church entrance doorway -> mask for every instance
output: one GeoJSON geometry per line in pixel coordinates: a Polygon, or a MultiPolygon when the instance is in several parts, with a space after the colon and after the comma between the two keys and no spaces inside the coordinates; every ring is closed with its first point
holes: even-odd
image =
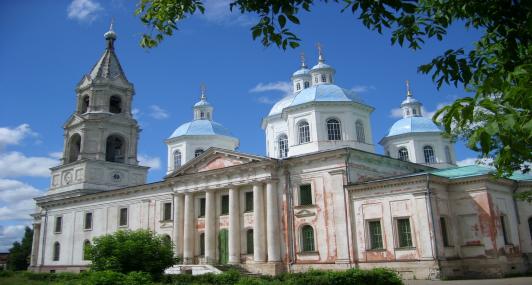
{"type": "Polygon", "coordinates": [[[219,263],[222,264],[227,264],[228,262],[228,230],[226,229],[222,229],[219,233],[219,244],[218,242],[219,248],[219,263]]]}

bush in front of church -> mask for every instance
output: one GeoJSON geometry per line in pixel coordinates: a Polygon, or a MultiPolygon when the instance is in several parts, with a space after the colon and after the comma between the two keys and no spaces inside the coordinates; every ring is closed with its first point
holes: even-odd
{"type": "Polygon", "coordinates": [[[121,231],[95,238],[93,244],[87,247],[87,255],[91,261],[91,271],[112,271],[126,274],[130,272],[144,272],[148,273],[155,279],[159,279],[165,269],[173,265],[178,262],[173,255],[172,242],[167,238],[147,230],[121,231]]]}

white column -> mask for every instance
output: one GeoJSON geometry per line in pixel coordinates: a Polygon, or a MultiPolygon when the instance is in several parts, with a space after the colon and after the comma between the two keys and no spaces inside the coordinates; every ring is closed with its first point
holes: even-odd
{"type": "Polygon", "coordinates": [[[184,206],[184,234],[183,263],[186,264],[192,264],[194,255],[194,240],[195,242],[194,233],[194,199],[192,193],[186,193],[184,201],[185,205],[184,206]]]}
{"type": "Polygon", "coordinates": [[[183,257],[183,243],[184,221],[184,196],[181,194],[175,194],[174,197],[174,233],[175,255],[178,257],[183,257]]]}
{"type": "Polygon", "coordinates": [[[267,242],[268,258],[268,262],[281,262],[280,255],[279,224],[278,214],[277,191],[276,185],[276,181],[269,181],[266,185],[266,193],[267,225],[267,242]]]}
{"type": "Polygon", "coordinates": [[[216,209],[215,202],[215,191],[211,190],[206,191],[205,228],[205,261],[209,264],[213,264],[216,260],[216,237],[215,232],[216,234],[215,223],[215,213],[216,209]]]}
{"type": "Polygon", "coordinates": [[[34,267],[37,266],[39,251],[40,234],[41,224],[39,223],[34,223],[33,226],[34,233],[33,234],[32,247],[31,252],[30,263],[30,267],[34,267]]]}
{"type": "Polygon", "coordinates": [[[264,209],[263,186],[261,183],[253,184],[253,199],[254,221],[253,235],[254,249],[254,262],[266,262],[266,242],[264,214],[264,209]]]}
{"type": "Polygon", "coordinates": [[[229,223],[229,258],[228,262],[231,264],[236,264],[240,263],[240,253],[241,255],[240,246],[240,239],[241,235],[240,228],[240,207],[239,192],[237,188],[229,188],[229,214],[230,218],[229,223]]]}

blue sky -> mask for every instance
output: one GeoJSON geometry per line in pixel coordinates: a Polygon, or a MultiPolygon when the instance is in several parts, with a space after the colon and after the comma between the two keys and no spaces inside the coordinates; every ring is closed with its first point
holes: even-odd
{"type": "MultiPolygon", "coordinates": [[[[326,62],[336,68],[336,83],[342,87],[356,90],[366,103],[376,108],[372,116],[372,130],[375,144],[386,134],[388,129],[397,119],[396,109],[405,96],[405,80],[410,80],[414,96],[423,102],[427,112],[466,94],[461,88],[447,87],[437,90],[429,75],[417,74],[417,67],[450,48],[470,48],[479,35],[477,31],[468,31],[459,26],[452,27],[444,42],[430,41],[419,52],[391,45],[389,34],[380,35],[363,27],[351,13],[339,13],[341,6],[337,4],[316,5],[313,12],[301,14],[301,25],[292,29],[303,40],[300,49],[284,51],[275,47],[265,48],[257,41],[253,41],[249,29],[256,18],[228,11],[228,0],[206,1],[207,14],[192,17],[179,24],[180,31],[153,50],[142,49],[138,44],[141,34],[147,30],[133,14],[136,1],[115,0],[13,1],[0,2],[0,32],[3,36],[0,46],[0,217],[0,252],[7,250],[12,242],[21,236],[24,225],[30,224],[29,214],[34,206],[31,198],[43,194],[49,185],[49,167],[56,165],[63,146],[63,125],[75,108],[75,86],[97,61],[106,46],[103,35],[108,29],[111,17],[115,19],[115,30],[118,36],[116,51],[128,78],[135,85],[134,110],[143,130],[140,136],[139,153],[143,164],[151,166],[149,182],[163,178],[166,166],[166,147],[163,141],[181,124],[192,119],[191,105],[198,101],[201,83],[206,83],[208,100],[215,106],[214,119],[229,128],[240,140],[240,151],[257,154],[265,154],[264,134],[259,124],[273,104],[288,92],[289,76],[299,67],[299,53],[305,52],[308,66],[317,62],[316,42],[323,44],[326,62]]],[[[458,159],[470,164],[477,155],[458,142],[456,146],[458,159]]]]}

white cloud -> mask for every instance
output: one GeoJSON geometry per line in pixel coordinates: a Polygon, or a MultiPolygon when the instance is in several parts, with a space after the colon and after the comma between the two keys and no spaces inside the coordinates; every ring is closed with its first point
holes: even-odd
{"type": "Polygon", "coordinates": [[[58,165],[58,161],[56,158],[46,157],[27,157],[22,153],[18,152],[14,151],[12,152],[4,153],[0,153],[0,177],[15,177],[26,176],[47,177],[51,174],[49,168],[58,165]]]}
{"type": "Polygon", "coordinates": [[[138,156],[139,164],[143,166],[147,166],[155,170],[160,169],[161,165],[161,162],[159,157],[152,157],[147,155],[139,154],[138,156]]]}
{"type": "Polygon", "coordinates": [[[58,160],[62,158],[63,156],[63,152],[59,152],[61,151],[57,152],[53,152],[49,153],[49,156],[52,158],[54,158],[58,160]]]}
{"type": "Polygon", "coordinates": [[[489,158],[475,158],[469,157],[471,158],[466,158],[455,163],[459,166],[478,165],[491,166],[493,165],[493,159],[489,158]]]}
{"type": "Polygon", "coordinates": [[[152,118],[160,120],[165,119],[169,117],[169,113],[165,110],[160,107],[161,106],[156,105],[152,105],[148,108],[150,109],[150,114],[149,114],[152,118]]]}
{"type": "Polygon", "coordinates": [[[138,120],[141,114],[141,113],[140,109],[136,108],[133,108],[132,110],[132,114],[135,119],[138,120]]]}
{"type": "Polygon", "coordinates": [[[0,202],[9,204],[13,203],[17,203],[23,200],[27,199],[31,199],[42,194],[39,190],[30,185],[23,182],[17,180],[7,179],[0,179],[0,202]]]}
{"type": "Polygon", "coordinates": [[[353,87],[352,86],[351,90],[357,93],[361,93],[368,92],[370,90],[374,90],[375,88],[374,86],[362,85],[357,85],[353,87]]]}
{"type": "Polygon", "coordinates": [[[100,3],[94,0],[73,0],[70,4],[67,9],[67,15],[69,19],[76,20],[80,22],[91,22],[95,20],[98,16],[101,11],[103,11],[103,8],[100,3]]]}
{"type": "Polygon", "coordinates": [[[30,126],[27,124],[22,124],[14,128],[4,127],[0,127],[0,150],[7,145],[16,145],[20,143],[23,139],[29,136],[34,136],[35,138],[38,134],[31,130],[30,126]]]}
{"type": "Polygon", "coordinates": [[[13,242],[21,240],[24,234],[26,225],[30,226],[28,225],[30,224],[19,224],[15,225],[8,225],[6,226],[0,225],[0,252],[7,252],[11,247],[13,242]]]}
{"type": "MultiPolygon", "coordinates": [[[[256,86],[248,91],[252,93],[277,92],[281,92],[283,97],[287,96],[292,94],[292,85],[290,82],[282,81],[277,82],[263,83],[258,83],[256,86]]],[[[258,102],[264,104],[272,104],[278,101],[277,100],[268,96],[258,96],[258,102]]]]}
{"type": "Polygon", "coordinates": [[[230,25],[247,26],[251,25],[254,21],[253,17],[247,14],[241,14],[238,9],[230,10],[230,4],[234,0],[205,0],[204,3],[205,9],[205,13],[200,17],[209,22],[221,25],[230,25]]]}

